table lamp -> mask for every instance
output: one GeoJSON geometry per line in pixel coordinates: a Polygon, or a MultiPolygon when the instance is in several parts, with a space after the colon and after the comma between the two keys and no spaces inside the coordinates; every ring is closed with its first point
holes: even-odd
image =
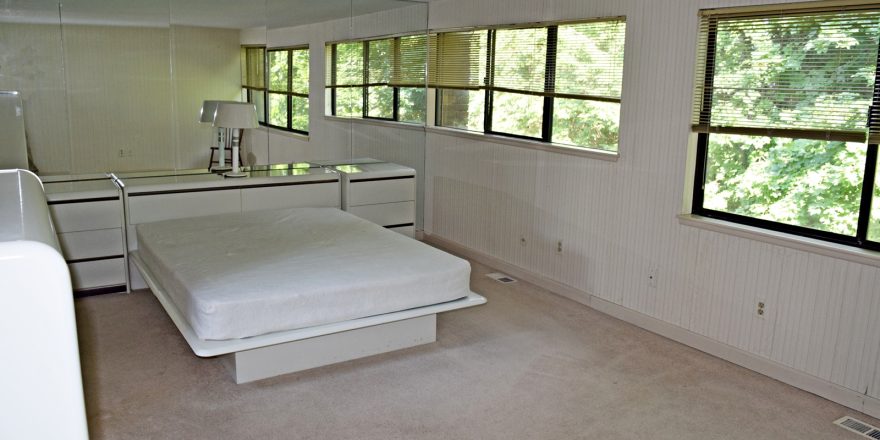
{"type": "MultiPolygon", "coordinates": [[[[232,168],[226,165],[225,161],[226,159],[225,149],[228,137],[222,127],[216,127],[212,137],[211,147],[217,146],[219,154],[218,166],[210,168],[211,171],[228,171],[232,168]]],[[[209,100],[205,100],[202,105],[200,112],[200,123],[213,123],[214,118],[218,104],[227,101],[209,100]]]]}
{"type": "Polygon", "coordinates": [[[239,152],[241,135],[243,129],[254,128],[258,127],[258,123],[255,105],[251,103],[231,102],[218,102],[213,121],[213,126],[225,128],[231,130],[232,134],[231,138],[232,154],[232,171],[224,174],[227,177],[247,177],[246,173],[241,172],[239,161],[239,152]]]}

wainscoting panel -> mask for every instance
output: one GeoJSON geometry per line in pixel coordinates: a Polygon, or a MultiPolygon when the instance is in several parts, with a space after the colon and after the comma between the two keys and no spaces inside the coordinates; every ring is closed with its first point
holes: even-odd
{"type": "MultiPolygon", "coordinates": [[[[680,224],[678,219],[687,182],[686,167],[690,139],[689,122],[699,8],[764,3],[756,1],[604,1],[547,0],[531,8],[531,21],[625,15],[628,22],[618,161],[614,162],[534,150],[431,131],[427,133],[426,233],[469,248],[583,293],[586,302],[592,296],[833,384],[862,394],[879,395],[880,373],[877,367],[880,344],[880,272],[878,268],[746,238],[680,224]],[[763,302],[765,313],[758,315],[758,304],[763,302]]],[[[470,18],[478,7],[507,8],[502,1],[437,0],[431,3],[432,28],[486,24],[470,18]]]]}

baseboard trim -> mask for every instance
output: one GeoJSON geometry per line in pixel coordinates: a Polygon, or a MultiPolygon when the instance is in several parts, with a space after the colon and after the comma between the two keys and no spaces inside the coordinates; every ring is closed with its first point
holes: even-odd
{"type": "Polygon", "coordinates": [[[424,236],[424,241],[458,255],[492,267],[510,275],[587,306],[601,312],[649,331],[790,385],[873,417],[880,418],[880,400],[832,383],[820,378],[778,363],[771,360],[709,338],[673,324],[660,320],[597,297],[573,287],[548,278],[481,252],[426,232],[424,236]]]}

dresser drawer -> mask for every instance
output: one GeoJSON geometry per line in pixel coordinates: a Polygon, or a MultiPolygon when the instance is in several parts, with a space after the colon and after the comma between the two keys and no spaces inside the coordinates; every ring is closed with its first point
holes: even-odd
{"type": "Polygon", "coordinates": [[[401,225],[408,225],[414,223],[414,215],[415,201],[401,202],[371,205],[355,206],[349,208],[348,212],[375,223],[382,226],[401,225]]]}
{"type": "Polygon", "coordinates": [[[123,240],[121,228],[90,231],[83,231],[63,233],[58,234],[58,238],[62,249],[63,254],[66,260],[73,260],[112,256],[120,256],[124,254],[123,247],[123,240]]]}
{"type": "Polygon", "coordinates": [[[123,257],[117,259],[113,259],[74,263],[68,265],[74,290],[79,290],[105,286],[122,285],[126,283],[125,274],[125,266],[123,257]]]}
{"type": "Polygon", "coordinates": [[[277,186],[253,188],[242,188],[241,193],[242,211],[248,211],[305,207],[333,207],[338,208],[340,203],[339,190],[339,181],[332,182],[277,186]]]}
{"type": "Polygon", "coordinates": [[[229,190],[185,192],[162,194],[153,194],[140,196],[136,194],[128,196],[129,224],[135,224],[182,218],[187,218],[217,214],[239,212],[241,211],[241,197],[239,189],[229,190]]]}
{"type": "Polygon", "coordinates": [[[348,182],[348,197],[347,202],[349,207],[353,206],[406,201],[410,201],[415,200],[415,177],[411,178],[383,180],[355,181],[348,182]]]}
{"type": "Polygon", "coordinates": [[[50,204],[49,207],[57,233],[116,228],[122,227],[122,206],[120,200],[108,200],[91,202],[50,204]]]}

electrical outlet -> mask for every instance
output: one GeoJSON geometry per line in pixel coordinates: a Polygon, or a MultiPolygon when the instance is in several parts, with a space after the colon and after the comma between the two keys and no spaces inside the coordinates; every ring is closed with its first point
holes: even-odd
{"type": "Polygon", "coordinates": [[[120,149],[118,152],[119,157],[132,157],[133,155],[133,151],[130,149],[120,149]]]}
{"type": "Polygon", "coordinates": [[[658,268],[656,267],[651,267],[648,272],[648,283],[649,287],[654,288],[658,287],[657,286],[658,272],[658,268]]]}
{"type": "Polygon", "coordinates": [[[563,242],[562,240],[558,240],[557,243],[557,248],[556,250],[558,254],[562,254],[563,252],[563,242]]]}
{"type": "Polygon", "coordinates": [[[766,316],[766,302],[763,300],[758,300],[757,304],[756,305],[756,316],[760,318],[765,318],[766,316]]]}

